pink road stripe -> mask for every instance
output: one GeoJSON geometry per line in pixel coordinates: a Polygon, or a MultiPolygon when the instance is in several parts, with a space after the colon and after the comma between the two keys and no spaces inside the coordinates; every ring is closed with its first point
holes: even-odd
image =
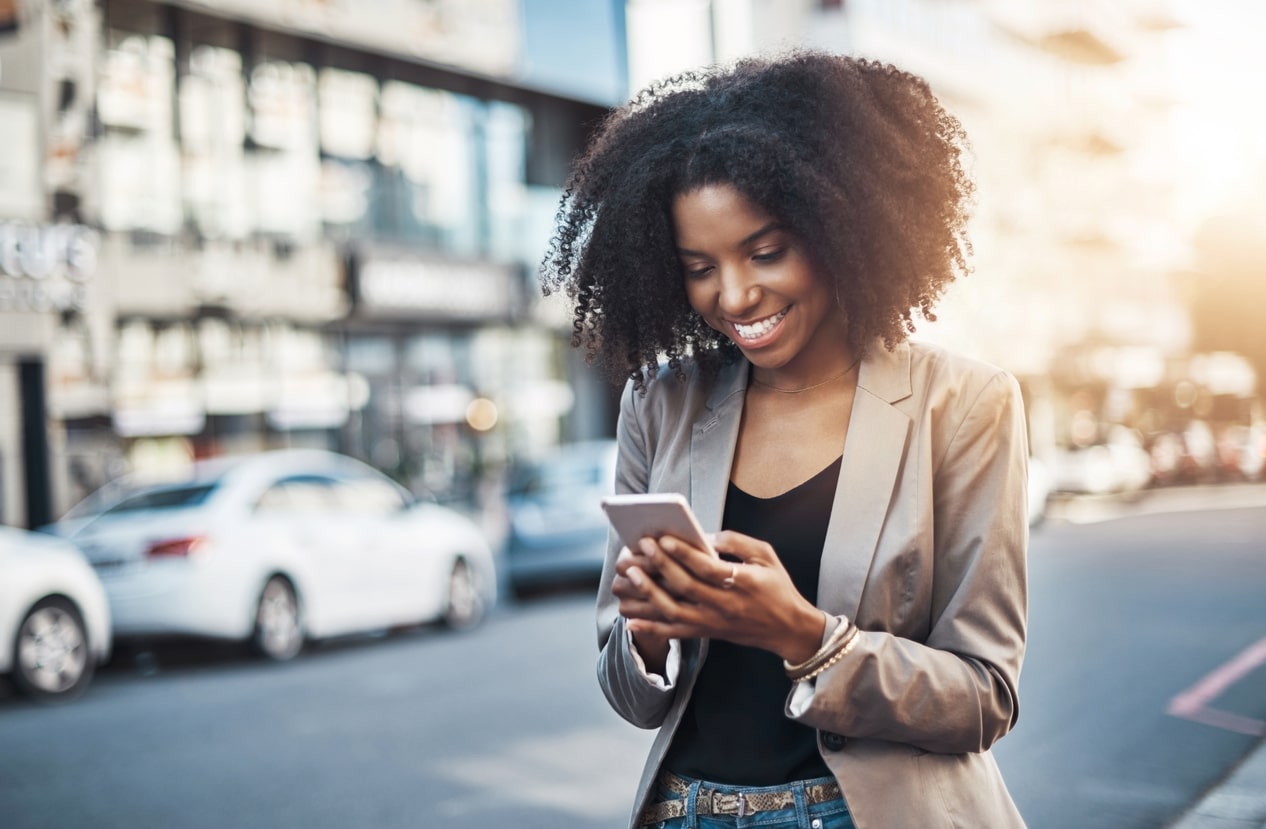
{"type": "Polygon", "coordinates": [[[1173,698],[1167,709],[1168,714],[1240,733],[1255,735],[1266,735],[1266,722],[1207,707],[1208,703],[1219,696],[1229,687],[1262,664],[1266,663],[1266,637],[1242,651],[1234,658],[1215,669],[1191,687],[1173,698]]]}
{"type": "Polygon", "coordinates": [[[1186,719],[1203,724],[1238,733],[1254,736],[1266,736],[1266,722],[1230,712],[1209,708],[1203,708],[1185,715],[1186,719]]]}

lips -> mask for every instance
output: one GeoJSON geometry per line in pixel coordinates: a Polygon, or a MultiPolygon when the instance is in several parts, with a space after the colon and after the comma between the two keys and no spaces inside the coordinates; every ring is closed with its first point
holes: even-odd
{"type": "Polygon", "coordinates": [[[728,326],[736,341],[745,345],[752,345],[759,344],[770,337],[778,328],[790,309],[789,305],[777,313],[750,323],[740,323],[733,321],[727,321],[728,326]]]}

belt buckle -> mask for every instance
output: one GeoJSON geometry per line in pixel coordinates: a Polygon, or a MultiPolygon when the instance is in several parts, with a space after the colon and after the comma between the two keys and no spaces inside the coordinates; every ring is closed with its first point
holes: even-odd
{"type": "Polygon", "coordinates": [[[712,791],[710,797],[712,814],[734,814],[739,817],[745,817],[748,813],[748,804],[744,792],[733,793],[717,791],[712,791]]]}

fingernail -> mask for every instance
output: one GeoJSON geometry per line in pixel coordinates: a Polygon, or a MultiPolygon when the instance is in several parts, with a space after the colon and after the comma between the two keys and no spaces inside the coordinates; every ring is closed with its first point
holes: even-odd
{"type": "Polygon", "coordinates": [[[650,538],[644,538],[639,541],[639,546],[643,554],[649,557],[653,557],[655,553],[655,544],[650,538]]]}
{"type": "Polygon", "coordinates": [[[672,537],[667,537],[661,540],[660,545],[666,552],[672,552],[676,551],[676,543],[672,537]]]}
{"type": "Polygon", "coordinates": [[[634,586],[640,588],[644,586],[644,578],[641,572],[636,569],[631,569],[627,571],[627,576],[634,586]]]}

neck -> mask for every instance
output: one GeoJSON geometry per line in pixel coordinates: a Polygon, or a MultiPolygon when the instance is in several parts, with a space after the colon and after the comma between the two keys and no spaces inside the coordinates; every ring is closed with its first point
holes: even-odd
{"type": "Polygon", "coordinates": [[[857,357],[842,366],[838,366],[829,372],[821,372],[809,377],[787,378],[760,372],[753,366],[750,377],[753,384],[775,392],[787,394],[798,394],[821,388],[833,387],[838,383],[842,383],[850,377],[858,366],[861,358],[857,357]]]}

